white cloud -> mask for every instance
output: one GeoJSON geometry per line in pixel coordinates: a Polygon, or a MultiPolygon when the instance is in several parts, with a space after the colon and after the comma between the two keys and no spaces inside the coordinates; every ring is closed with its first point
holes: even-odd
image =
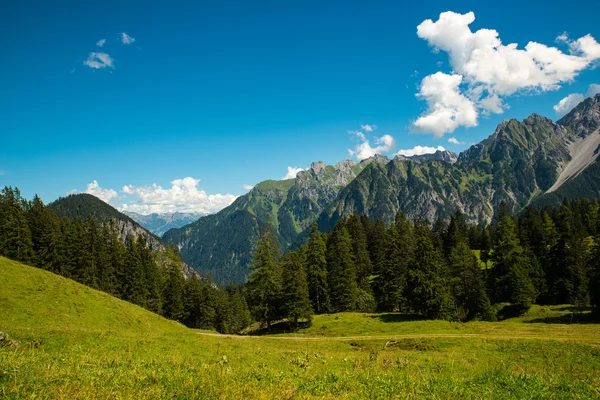
{"type": "Polygon", "coordinates": [[[103,47],[104,43],[105,45],[106,39],[101,39],[97,41],[96,44],[99,47],[103,47]]]}
{"type": "Polygon", "coordinates": [[[78,191],[78,189],[73,189],[71,190],[70,190],[66,192],[65,191],[65,195],[67,195],[76,194],[78,191]]]}
{"type": "Polygon", "coordinates": [[[111,200],[117,198],[119,194],[115,190],[111,189],[107,189],[101,188],[96,180],[94,180],[86,186],[87,188],[84,193],[90,194],[102,200],[107,203],[110,203],[111,200]]]}
{"type": "Polygon", "coordinates": [[[294,179],[299,172],[304,170],[303,168],[287,166],[287,173],[283,178],[282,176],[282,180],[293,179],[294,179]]]}
{"type": "Polygon", "coordinates": [[[560,115],[564,115],[571,111],[575,107],[586,98],[595,96],[598,93],[600,93],[600,84],[590,84],[587,91],[585,96],[578,93],[574,93],[569,95],[562,99],[553,107],[556,113],[560,115]]]}
{"type": "Polygon", "coordinates": [[[211,214],[217,212],[231,204],[238,197],[230,194],[213,194],[209,195],[205,191],[198,188],[200,180],[189,177],[173,180],[170,188],[164,189],[160,186],[155,184],[151,186],[139,187],[131,185],[123,186],[122,192],[135,197],[138,201],[122,204],[120,208],[124,210],[137,212],[142,214],[176,212],[190,212],[206,214],[211,214]]]}
{"type": "Polygon", "coordinates": [[[459,86],[462,80],[462,76],[457,74],[449,75],[441,72],[437,72],[424,78],[421,84],[420,91],[417,96],[426,100],[428,107],[427,111],[414,122],[414,126],[417,131],[425,133],[433,133],[435,137],[440,137],[447,133],[454,131],[459,126],[466,126],[468,127],[477,126],[477,121],[478,115],[474,103],[462,94],[460,92],[459,86]]]}
{"type": "Polygon", "coordinates": [[[84,66],[85,65],[91,68],[98,69],[107,68],[114,68],[113,63],[114,61],[108,54],[100,52],[91,52],[88,57],[84,62],[84,66]]]}
{"type": "Polygon", "coordinates": [[[452,144],[459,145],[464,143],[462,142],[461,142],[457,139],[454,137],[450,137],[449,139],[448,137],[448,142],[452,144]]]}
{"type": "MultiPolygon", "coordinates": [[[[422,131],[430,131],[437,136],[454,130],[459,126],[473,126],[480,109],[486,113],[501,113],[504,108],[502,98],[523,91],[531,93],[558,89],[562,83],[572,81],[583,70],[590,67],[594,61],[600,59],[600,46],[590,34],[573,41],[565,34],[558,36],[557,42],[569,45],[569,53],[564,53],[557,48],[530,41],[523,49],[519,49],[517,43],[502,44],[497,31],[492,29],[482,29],[472,32],[469,26],[475,19],[475,13],[460,14],[449,11],[440,14],[439,21],[425,20],[417,28],[417,35],[428,42],[431,47],[448,53],[453,73],[455,84],[450,86],[447,82],[430,82],[447,85],[438,90],[434,99],[439,98],[443,92],[452,97],[461,96],[463,90],[475,109],[475,118],[470,116],[462,121],[458,119],[461,109],[455,104],[448,106],[440,105],[439,109],[430,107],[425,116],[417,119],[428,118],[415,127],[422,131]]],[[[421,92],[420,96],[430,103],[430,98],[421,92]]],[[[463,101],[463,112],[468,108],[468,103],[463,101]]]]}
{"type": "Polygon", "coordinates": [[[586,94],[587,97],[592,97],[599,93],[600,93],[600,84],[591,84],[588,89],[587,93],[586,94]]]}
{"type": "MultiPolygon", "coordinates": [[[[349,134],[354,135],[362,142],[356,145],[355,149],[348,149],[348,153],[352,156],[356,156],[357,160],[363,160],[378,154],[391,151],[395,145],[395,140],[391,135],[387,134],[375,139],[375,147],[371,146],[370,142],[362,132],[358,131],[348,131],[349,134]]],[[[375,126],[368,126],[374,130],[375,126]]],[[[364,126],[360,126],[365,130],[364,126]]]]}
{"type": "Polygon", "coordinates": [[[361,125],[361,129],[365,131],[366,132],[371,132],[376,129],[376,127],[378,126],[374,125],[364,124],[366,125],[361,125]]]}
{"type": "Polygon", "coordinates": [[[415,155],[432,154],[436,152],[437,151],[445,151],[445,148],[442,146],[435,147],[421,146],[417,145],[411,149],[407,149],[401,150],[395,154],[397,155],[401,155],[406,157],[410,157],[415,155]]]}
{"type": "Polygon", "coordinates": [[[124,44],[128,45],[133,43],[134,41],[135,43],[135,38],[132,37],[127,34],[128,33],[122,32],[120,35],[120,41],[124,44]]]}
{"type": "Polygon", "coordinates": [[[579,93],[575,93],[569,95],[561,100],[553,107],[556,113],[560,115],[565,115],[586,98],[579,93]]]}
{"type": "Polygon", "coordinates": [[[248,190],[248,191],[252,189],[253,189],[254,186],[249,184],[243,184],[243,188],[244,190],[248,190]]]}

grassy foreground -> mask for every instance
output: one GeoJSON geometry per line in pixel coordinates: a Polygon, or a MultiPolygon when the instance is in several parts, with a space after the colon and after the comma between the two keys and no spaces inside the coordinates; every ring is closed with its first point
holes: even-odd
{"type": "Polygon", "coordinates": [[[22,344],[20,349],[0,348],[0,399],[40,398],[63,399],[219,398],[238,399],[248,398],[281,399],[312,398],[487,398],[492,399],[519,398],[600,398],[600,324],[562,324],[573,319],[568,307],[536,308],[527,316],[496,323],[475,322],[466,324],[421,320],[393,314],[341,314],[316,317],[313,326],[300,332],[266,336],[231,337],[191,330],[132,305],[53,274],[0,258],[0,328],[22,344]]]}

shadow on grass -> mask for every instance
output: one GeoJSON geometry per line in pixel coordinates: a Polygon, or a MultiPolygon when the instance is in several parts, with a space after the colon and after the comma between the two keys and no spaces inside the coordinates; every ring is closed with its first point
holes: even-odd
{"type": "Polygon", "coordinates": [[[427,318],[419,315],[414,314],[392,313],[385,313],[387,314],[382,314],[369,316],[369,318],[378,319],[382,322],[386,323],[405,322],[416,321],[420,321],[427,320],[427,318]]]}
{"type": "Polygon", "coordinates": [[[310,322],[300,322],[295,325],[288,321],[280,321],[271,325],[270,330],[265,327],[248,333],[249,336],[259,336],[268,335],[297,332],[299,330],[308,328],[313,324],[310,322]]]}
{"type": "Polygon", "coordinates": [[[582,314],[575,313],[567,314],[559,316],[539,318],[531,319],[533,320],[523,321],[526,323],[534,323],[557,324],[588,324],[599,323],[600,321],[597,316],[595,316],[591,313],[587,312],[582,314]]]}

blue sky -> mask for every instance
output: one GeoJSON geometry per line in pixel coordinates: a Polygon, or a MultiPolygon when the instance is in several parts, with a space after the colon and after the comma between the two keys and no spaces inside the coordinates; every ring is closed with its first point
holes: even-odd
{"type": "MultiPolygon", "coordinates": [[[[594,91],[594,84],[599,84],[597,42],[600,38],[600,2],[587,2],[585,7],[548,2],[414,2],[376,1],[164,2],[146,1],[60,2],[7,1],[0,4],[0,46],[3,54],[0,70],[0,185],[19,186],[28,198],[37,192],[47,203],[72,190],[92,192],[121,207],[126,204],[141,212],[178,210],[213,212],[248,190],[242,186],[284,177],[290,167],[306,168],[317,159],[332,164],[349,157],[348,149],[354,150],[354,159],[377,150],[389,156],[416,146],[442,147],[458,152],[490,135],[501,119],[521,119],[534,112],[557,119],[568,105],[594,91]],[[545,46],[518,53],[493,51],[488,59],[477,59],[472,46],[456,40],[467,30],[474,33],[482,29],[495,29],[503,45],[516,42],[521,50],[531,41],[545,46]],[[528,79],[498,70],[496,57],[519,71],[531,70],[528,79]],[[549,62],[541,75],[531,60],[549,62]],[[438,24],[441,12],[454,11],[446,16],[443,24],[438,24]],[[592,40],[577,41],[590,33],[592,40]]],[[[485,43],[494,39],[482,34],[485,43]]]]}

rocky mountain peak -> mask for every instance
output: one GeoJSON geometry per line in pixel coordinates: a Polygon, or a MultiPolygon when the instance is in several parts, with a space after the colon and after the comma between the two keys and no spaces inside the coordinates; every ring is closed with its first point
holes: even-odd
{"type": "Polygon", "coordinates": [[[390,162],[390,160],[387,156],[380,154],[376,154],[374,155],[361,161],[361,164],[367,164],[372,162],[383,163],[381,164],[386,164],[390,162]]]}
{"type": "Polygon", "coordinates": [[[600,128],[600,92],[594,96],[586,99],[578,105],[566,115],[557,122],[559,125],[570,126],[574,129],[577,136],[585,137],[600,128]]]}
{"type": "Polygon", "coordinates": [[[444,151],[438,150],[434,153],[424,154],[420,155],[416,155],[408,158],[409,159],[416,162],[439,161],[446,162],[451,164],[455,163],[458,159],[458,155],[453,152],[445,150],[444,151]]]}
{"type": "Polygon", "coordinates": [[[317,175],[321,175],[325,173],[326,164],[324,162],[320,161],[316,162],[313,162],[311,165],[310,169],[317,175]]]}

